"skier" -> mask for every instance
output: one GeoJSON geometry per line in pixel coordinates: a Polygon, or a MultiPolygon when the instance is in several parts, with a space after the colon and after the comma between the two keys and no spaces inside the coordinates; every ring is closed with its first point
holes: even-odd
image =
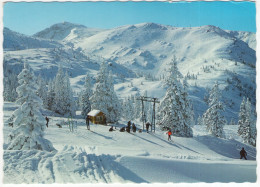
{"type": "Polygon", "coordinates": [[[149,129],[150,124],[148,121],[146,124],[146,128],[147,134],[149,129]]]}
{"type": "Polygon", "coordinates": [[[172,133],[170,129],[166,134],[168,134],[168,141],[172,140],[171,139],[171,137],[172,133]]]}
{"type": "Polygon", "coordinates": [[[48,129],[49,118],[46,116],[45,118],[47,122],[46,125],[48,129]]]}
{"type": "Polygon", "coordinates": [[[113,126],[111,126],[109,130],[109,132],[110,132],[114,131],[113,126]]]}
{"type": "Polygon", "coordinates": [[[89,117],[90,116],[87,116],[86,121],[87,129],[90,130],[89,117]]]}
{"type": "Polygon", "coordinates": [[[245,160],[247,160],[246,155],[247,157],[247,153],[244,149],[244,147],[242,147],[242,150],[240,152],[240,158],[241,160],[244,156],[245,160]]]}
{"type": "Polygon", "coordinates": [[[132,125],[133,132],[136,132],[136,127],[134,123],[132,125]]]}

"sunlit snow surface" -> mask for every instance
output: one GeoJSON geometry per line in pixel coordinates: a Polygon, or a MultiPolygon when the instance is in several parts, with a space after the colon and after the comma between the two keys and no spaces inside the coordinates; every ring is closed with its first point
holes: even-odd
{"type": "MultiPolygon", "coordinates": [[[[137,133],[118,132],[119,127],[127,122],[121,121],[115,132],[108,132],[109,126],[97,125],[91,124],[91,131],[88,131],[85,125],[85,120],[81,119],[74,119],[77,126],[74,132],[70,132],[68,126],[64,124],[63,128],[59,128],[55,125],[63,121],[67,122],[67,118],[55,117],[50,116],[49,128],[47,128],[45,137],[52,142],[57,151],[52,153],[32,150],[30,151],[10,151],[4,150],[4,183],[157,183],[155,182],[164,183],[171,182],[175,183],[186,182],[190,183],[197,182],[239,182],[256,182],[256,150],[254,147],[241,143],[242,140],[236,135],[237,126],[225,126],[224,130],[226,138],[216,138],[208,134],[204,126],[194,126],[194,138],[185,138],[172,136],[172,142],[167,141],[167,133],[156,128],[155,133],[137,133]],[[239,152],[243,146],[248,154],[248,160],[239,160],[239,152]]],[[[16,105],[12,103],[4,103],[4,121],[10,116],[16,105]]],[[[11,129],[8,124],[4,124],[4,148],[5,150],[7,136],[11,129]]],[[[142,124],[136,120],[137,127],[142,129],[142,124]]],[[[44,114],[48,114],[45,110],[44,114]]]]}

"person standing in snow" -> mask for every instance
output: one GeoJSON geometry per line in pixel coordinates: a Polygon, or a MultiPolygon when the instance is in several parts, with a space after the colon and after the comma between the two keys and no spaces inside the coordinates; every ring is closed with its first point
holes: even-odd
{"type": "Polygon", "coordinates": [[[166,134],[168,134],[168,141],[172,140],[171,139],[171,137],[172,133],[170,129],[166,134]]]}
{"type": "Polygon", "coordinates": [[[240,158],[241,160],[244,156],[245,160],[247,160],[246,155],[247,157],[247,153],[244,149],[244,147],[242,147],[242,150],[240,152],[240,158]]]}
{"type": "Polygon", "coordinates": [[[90,130],[89,117],[88,115],[86,118],[86,121],[87,129],[90,130]]]}
{"type": "Polygon", "coordinates": [[[136,127],[134,123],[132,125],[133,132],[136,132],[136,127]]]}
{"type": "Polygon", "coordinates": [[[45,118],[47,122],[46,125],[48,129],[49,118],[46,116],[45,118]]]}
{"type": "Polygon", "coordinates": [[[146,130],[148,134],[150,124],[148,121],[146,124],[146,130]]]}
{"type": "Polygon", "coordinates": [[[131,121],[128,121],[127,128],[129,128],[130,131],[131,125],[131,121]]]}

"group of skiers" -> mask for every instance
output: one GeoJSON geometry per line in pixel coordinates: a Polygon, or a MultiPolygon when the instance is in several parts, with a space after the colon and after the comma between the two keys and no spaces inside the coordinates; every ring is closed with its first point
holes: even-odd
{"type": "Polygon", "coordinates": [[[137,129],[135,124],[133,123],[130,122],[132,121],[128,121],[127,126],[125,127],[120,128],[119,132],[120,131],[121,132],[125,132],[125,131],[129,133],[130,133],[131,129],[131,125],[132,127],[132,131],[135,132],[136,132],[137,129]]]}

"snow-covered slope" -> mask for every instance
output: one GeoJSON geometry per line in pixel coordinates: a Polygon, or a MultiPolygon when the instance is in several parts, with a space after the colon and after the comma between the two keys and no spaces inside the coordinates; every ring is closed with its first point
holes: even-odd
{"type": "MultiPolygon", "coordinates": [[[[135,25],[125,26],[105,31],[88,38],[82,38],[81,42],[77,42],[76,46],[82,48],[85,52],[99,55],[138,70],[150,70],[154,72],[158,75],[162,72],[168,62],[175,56],[188,67],[187,63],[195,65],[200,64],[205,60],[210,61],[219,59],[236,61],[241,63],[244,61],[250,64],[255,64],[256,59],[254,50],[249,47],[244,41],[234,37],[234,34],[230,34],[222,29],[212,26],[207,26],[191,28],[179,28],[151,23],[144,23],[135,25]]],[[[183,68],[181,71],[185,72],[183,68]]]]}
{"type": "MultiPolygon", "coordinates": [[[[108,132],[109,126],[97,125],[90,124],[91,131],[87,130],[84,119],[73,119],[73,123],[78,125],[74,127],[74,132],[70,132],[67,125],[63,125],[62,128],[58,128],[55,124],[62,124],[62,121],[68,122],[67,118],[50,116],[49,128],[46,129],[46,134],[45,138],[51,141],[57,151],[52,153],[41,151],[30,150],[26,151],[13,151],[4,150],[3,155],[4,161],[4,183],[112,183],[169,183],[222,182],[256,182],[256,148],[245,144],[241,142],[241,138],[236,135],[238,126],[236,125],[223,127],[227,138],[217,138],[210,135],[206,130],[206,126],[193,126],[194,138],[172,137],[173,142],[167,140],[167,135],[156,127],[155,133],[137,132],[135,133],[119,132],[118,128],[127,122],[122,120],[114,132],[108,132]],[[248,154],[248,160],[240,160],[239,152],[243,146],[248,154]]],[[[4,122],[8,119],[17,106],[12,103],[5,102],[4,107],[4,122]]],[[[7,137],[12,128],[6,123],[4,123],[4,149],[5,149],[7,141],[7,137]]],[[[142,124],[138,121],[134,121],[138,128],[142,129],[142,124]]],[[[49,111],[42,111],[46,115],[49,111]]]]}
{"type": "Polygon", "coordinates": [[[87,27],[83,25],[75,24],[67,22],[62,22],[64,23],[59,23],[51,26],[51,27],[45,29],[33,35],[36,37],[42,38],[45,39],[58,40],[62,40],[69,41],[73,39],[75,40],[79,38],[86,38],[93,35],[97,34],[99,32],[103,31],[103,29],[87,28],[87,27]]]}
{"type": "Polygon", "coordinates": [[[13,31],[7,28],[4,28],[3,35],[4,33],[4,39],[3,46],[4,50],[11,50],[15,51],[19,50],[37,48],[52,48],[59,47],[63,46],[60,43],[48,40],[41,39],[29,36],[24,35],[13,31]]]}

